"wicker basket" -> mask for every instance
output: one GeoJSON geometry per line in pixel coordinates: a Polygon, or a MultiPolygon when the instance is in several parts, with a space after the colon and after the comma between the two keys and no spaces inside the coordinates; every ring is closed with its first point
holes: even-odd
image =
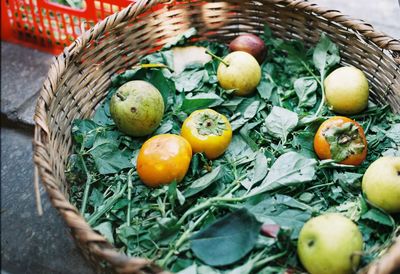
{"type": "MultiPolygon", "coordinates": [[[[152,262],[141,258],[130,258],[118,252],[104,237],[93,231],[76,209],[68,200],[68,185],[63,171],[72,146],[71,131],[71,124],[74,119],[90,117],[98,104],[105,98],[110,82],[110,76],[120,70],[135,65],[140,57],[168,42],[173,37],[192,27],[196,27],[200,38],[227,42],[239,34],[246,32],[261,34],[265,22],[269,25],[275,36],[285,39],[300,38],[308,45],[315,45],[322,30],[340,47],[343,64],[351,64],[363,70],[366,74],[372,88],[372,97],[375,102],[381,104],[390,104],[394,111],[400,112],[400,42],[377,31],[370,25],[361,21],[353,20],[334,10],[328,10],[303,0],[211,1],[186,0],[165,2],[160,0],[141,0],[102,21],[86,32],[56,57],[51,67],[37,103],[35,115],[34,158],[36,175],[35,186],[37,191],[40,176],[52,203],[64,219],[76,241],[86,257],[91,261],[98,272],[141,273],[167,273],[152,262]],[[160,9],[148,10],[155,5],[160,5],[160,9]]],[[[399,240],[387,254],[381,258],[381,264],[376,264],[370,268],[371,273],[388,273],[389,263],[400,259],[399,240]]]]}

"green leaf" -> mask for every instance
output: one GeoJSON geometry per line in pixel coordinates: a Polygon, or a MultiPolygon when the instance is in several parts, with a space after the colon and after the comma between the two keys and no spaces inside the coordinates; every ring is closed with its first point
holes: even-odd
{"type": "Polygon", "coordinates": [[[232,264],[245,256],[249,251],[253,249],[258,237],[261,225],[251,213],[249,213],[247,209],[242,208],[221,218],[206,228],[199,231],[191,237],[191,248],[196,257],[203,261],[205,263],[212,266],[220,266],[232,264]]]}
{"type": "Polygon", "coordinates": [[[391,227],[395,225],[392,220],[390,216],[385,213],[382,212],[382,211],[372,208],[374,209],[371,209],[361,216],[361,219],[368,220],[370,220],[379,224],[385,225],[391,227]]]}
{"type": "Polygon", "coordinates": [[[187,198],[195,195],[205,189],[213,183],[220,178],[221,172],[223,169],[219,166],[215,168],[212,171],[192,182],[183,194],[185,198],[187,198]]]}
{"type": "Polygon", "coordinates": [[[258,151],[256,157],[254,164],[254,173],[252,179],[252,184],[255,184],[264,179],[268,172],[268,160],[262,151],[258,151]]]}
{"type": "Polygon", "coordinates": [[[154,136],[156,135],[168,133],[173,129],[173,124],[175,123],[171,120],[166,120],[161,123],[161,124],[153,134],[154,136]]]}
{"type": "Polygon", "coordinates": [[[149,71],[147,78],[148,82],[149,82],[155,86],[160,92],[163,98],[163,99],[166,110],[168,106],[168,99],[171,94],[175,93],[175,86],[173,82],[165,77],[161,69],[153,69],[149,71]]]}
{"type": "Polygon", "coordinates": [[[72,124],[72,128],[71,132],[75,142],[82,145],[86,148],[87,148],[92,146],[95,139],[97,133],[96,130],[98,126],[96,123],[91,120],[87,120],[85,119],[81,120],[79,119],[75,119],[72,124]]]}
{"type": "Polygon", "coordinates": [[[112,223],[107,221],[108,222],[104,222],[92,228],[102,234],[111,244],[114,244],[114,239],[113,234],[112,223]]]}
{"type": "Polygon", "coordinates": [[[315,66],[319,71],[321,76],[325,76],[328,69],[332,67],[340,62],[339,50],[336,44],[335,44],[329,39],[327,35],[323,33],[320,38],[319,42],[316,46],[313,53],[313,61],[315,66]]]}
{"type": "Polygon", "coordinates": [[[186,44],[188,40],[189,39],[197,34],[197,30],[193,27],[191,28],[190,28],[181,34],[178,35],[173,38],[173,40],[168,43],[164,45],[163,50],[169,49],[174,46],[181,46],[186,44]]]}
{"type": "Polygon", "coordinates": [[[398,145],[400,145],[400,123],[396,123],[398,124],[393,124],[390,128],[386,133],[386,136],[391,139],[398,145]]]}
{"type": "Polygon", "coordinates": [[[194,111],[196,110],[213,107],[220,105],[223,101],[223,99],[214,93],[199,93],[194,96],[184,98],[181,108],[181,110],[189,114],[194,111]]]}
{"type": "Polygon", "coordinates": [[[268,134],[272,135],[273,137],[281,139],[284,144],[287,139],[287,135],[295,128],[298,122],[298,116],[296,113],[280,107],[274,106],[269,114],[265,120],[265,125],[267,129],[268,134]]]}
{"type": "Polygon", "coordinates": [[[106,101],[97,108],[93,117],[93,120],[96,124],[104,126],[113,125],[115,124],[111,116],[109,106],[109,101],[111,100],[106,99],[106,101]]]}
{"type": "Polygon", "coordinates": [[[305,157],[298,153],[294,152],[287,152],[279,157],[272,166],[268,174],[261,184],[261,185],[251,190],[250,194],[262,193],[264,192],[273,190],[280,187],[293,185],[306,182],[313,180],[315,175],[317,162],[315,159],[310,159],[305,157]]]}
{"type": "Polygon", "coordinates": [[[97,188],[93,188],[93,189],[90,195],[89,200],[92,206],[96,207],[101,206],[104,201],[104,197],[102,193],[97,188]]]}
{"type": "Polygon", "coordinates": [[[186,70],[181,73],[175,77],[175,82],[176,90],[180,92],[190,92],[200,87],[202,82],[203,82],[205,77],[208,77],[207,71],[203,70],[186,70]]]}
{"type": "Polygon", "coordinates": [[[136,80],[143,80],[145,77],[146,70],[141,68],[137,68],[133,69],[127,70],[126,71],[120,74],[112,76],[111,80],[112,84],[112,86],[117,87],[119,87],[129,81],[136,80]]]}
{"type": "Polygon", "coordinates": [[[291,197],[283,195],[276,195],[271,197],[264,199],[260,202],[254,205],[247,205],[246,208],[253,214],[254,214],[258,221],[262,222],[264,224],[277,224],[282,227],[292,229],[291,239],[297,239],[299,233],[305,222],[308,221],[311,216],[311,212],[308,206],[296,200],[291,197]]]}
{"type": "Polygon", "coordinates": [[[100,145],[94,150],[90,152],[93,157],[96,167],[100,174],[109,174],[116,173],[125,168],[128,168],[133,166],[130,161],[133,156],[131,151],[125,150],[121,151],[115,144],[111,143],[105,143],[100,145]]]}
{"type": "Polygon", "coordinates": [[[316,92],[318,85],[316,80],[308,78],[309,77],[298,78],[294,83],[294,87],[297,97],[298,95],[299,100],[298,107],[302,107],[306,108],[309,107],[313,107],[316,103],[317,98],[316,96],[316,92]]]}
{"type": "Polygon", "coordinates": [[[315,156],[314,147],[313,145],[315,133],[304,131],[301,132],[297,132],[293,134],[293,139],[292,143],[293,147],[298,148],[300,148],[299,153],[309,158],[314,158],[315,156]]]}
{"type": "Polygon", "coordinates": [[[256,100],[245,100],[239,105],[238,110],[242,115],[239,116],[239,118],[231,122],[231,126],[233,131],[234,131],[242,126],[251,119],[255,116],[260,109],[260,101],[256,100]]]}
{"type": "Polygon", "coordinates": [[[277,86],[276,85],[273,81],[271,76],[273,72],[275,67],[272,63],[267,62],[262,65],[262,71],[261,78],[260,82],[257,87],[257,90],[259,94],[262,99],[270,100],[272,96],[272,94],[274,90],[277,86]]]}

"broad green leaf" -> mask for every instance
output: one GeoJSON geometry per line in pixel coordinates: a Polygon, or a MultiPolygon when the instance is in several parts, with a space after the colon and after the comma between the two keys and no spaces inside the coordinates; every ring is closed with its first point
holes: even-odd
{"type": "Polygon", "coordinates": [[[236,111],[240,114],[238,118],[233,121],[231,121],[231,126],[233,131],[234,131],[242,126],[251,119],[255,117],[258,111],[260,111],[262,107],[260,101],[259,101],[254,98],[248,98],[250,99],[243,100],[239,106],[238,107],[236,111]]]}
{"type": "Polygon", "coordinates": [[[109,100],[107,100],[97,108],[93,117],[93,120],[96,124],[105,126],[109,125],[113,125],[115,124],[111,116],[109,106],[109,100]]]}
{"type": "Polygon", "coordinates": [[[306,182],[313,180],[315,176],[317,161],[314,159],[310,159],[305,157],[298,153],[294,152],[287,152],[279,157],[272,166],[269,172],[266,177],[261,184],[261,185],[251,190],[250,194],[262,193],[264,192],[273,190],[284,186],[288,186],[306,182]]]}
{"type": "Polygon", "coordinates": [[[400,123],[396,123],[398,124],[393,124],[390,129],[386,132],[386,136],[391,139],[398,145],[400,145],[400,123]]]}
{"type": "Polygon", "coordinates": [[[292,230],[292,234],[291,235],[292,239],[297,239],[299,233],[301,229],[304,224],[311,216],[311,212],[308,206],[303,204],[292,198],[288,196],[282,195],[277,195],[265,199],[258,203],[254,205],[247,205],[246,208],[252,213],[256,216],[257,220],[265,224],[277,224],[282,227],[288,228],[292,230]]]}
{"type": "Polygon", "coordinates": [[[296,113],[280,107],[274,106],[269,114],[265,120],[265,125],[267,129],[268,134],[269,134],[276,138],[281,139],[284,144],[287,139],[288,134],[295,128],[298,122],[298,116],[296,113]]]}
{"type": "Polygon", "coordinates": [[[274,69],[274,65],[271,63],[266,62],[262,66],[262,71],[261,78],[260,82],[257,87],[257,90],[259,94],[262,99],[270,100],[274,91],[274,90],[277,86],[276,85],[273,81],[271,76],[274,69]]]}
{"type": "Polygon", "coordinates": [[[182,104],[181,109],[183,111],[189,114],[194,111],[200,109],[208,108],[213,107],[220,105],[223,101],[223,99],[214,93],[199,93],[195,95],[190,97],[185,97],[182,104]]]}
{"type": "Polygon", "coordinates": [[[156,135],[168,133],[173,129],[173,121],[169,120],[165,120],[167,121],[163,121],[161,124],[153,134],[154,135],[156,135]]]}
{"type": "Polygon", "coordinates": [[[264,154],[262,151],[258,152],[254,163],[254,174],[252,178],[252,184],[254,184],[264,179],[268,172],[268,160],[264,154]]]}
{"type": "Polygon", "coordinates": [[[112,223],[107,221],[108,222],[104,222],[92,228],[102,234],[107,240],[108,241],[112,244],[114,244],[114,239],[113,234],[112,223]]]}
{"type": "Polygon", "coordinates": [[[315,155],[313,143],[314,143],[314,138],[315,134],[310,132],[304,131],[300,131],[302,132],[297,132],[293,135],[293,139],[292,143],[293,147],[301,149],[298,152],[306,157],[311,158],[313,158],[317,155],[315,155]]]}
{"type": "Polygon", "coordinates": [[[96,166],[100,174],[109,174],[116,173],[125,168],[128,168],[133,166],[130,160],[133,156],[131,151],[126,150],[122,151],[116,145],[112,143],[106,143],[101,145],[100,145],[94,150],[89,153],[93,156],[93,158],[96,166]]]}
{"type": "Polygon", "coordinates": [[[217,166],[219,167],[214,168],[211,172],[203,176],[192,182],[183,194],[185,198],[191,197],[205,189],[218,179],[219,179],[222,170],[221,166],[217,166]]]}
{"type": "Polygon", "coordinates": [[[191,244],[191,248],[196,257],[198,258],[208,265],[213,266],[220,266],[232,264],[245,256],[249,251],[253,249],[258,237],[261,225],[251,213],[249,213],[247,209],[242,208],[221,218],[209,226],[201,230],[192,236],[190,240],[191,244]]]}
{"type": "Polygon", "coordinates": [[[175,82],[176,90],[180,92],[190,92],[200,87],[204,77],[208,77],[207,72],[204,70],[185,70],[174,78],[175,82]]]}
{"type": "Polygon", "coordinates": [[[71,132],[75,142],[82,145],[86,148],[90,147],[92,146],[95,139],[97,133],[96,130],[99,126],[94,122],[90,120],[83,120],[77,119],[73,121],[72,128],[71,132]]]}
{"type": "Polygon", "coordinates": [[[325,76],[328,69],[332,67],[340,62],[339,50],[336,44],[335,44],[329,39],[327,35],[323,33],[321,36],[319,41],[314,50],[313,57],[313,61],[315,66],[319,71],[321,76],[325,76]]]}
{"type": "Polygon", "coordinates": [[[164,104],[166,110],[168,107],[168,99],[170,95],[171,94],[175,93],[175,86],[173,82],[165,77],[161,69],[151,69],[147,75],[147,80],[157,88],[160,92],[163,98],[164,104]]]}
{"type": "Polygon", "coordinates": [[[163,50],[168,49],[169,49],[174,46],[178,46],[185,45],[188,40],[189,39],[197,34],[197,32],[196,28],[192,27],[193,28],[190,28],[184,32],[174,37],[171,41],[164,45],[163,50]]]}
{"type": "Polygon", "coordinates": [[[361,220],[362,219],[370,220],[383,225],[392,227],[394,224],[391,217],[385,213],[382,212],[382,211],[372,208],[374,209],[371,209],[367,212],[361,216],[361,220]]]}
{"type": "Polygon", "coordinates": [[[93,188],[93,189],[90,195],[89,200],[92,206],[96,207],[100,206],[104,202],[104,198],[103,193],[98,190],[97,188],[93,188]]]}
{"type": "Polygon", "coordinates": [[[318,85],[316,80],[305,77],[297,79],[294,83],[294,88],[299,100],[298,106],[301,107],[313,107],[316,103],[317,98],[316,96],[316,92],[318,85]]]}

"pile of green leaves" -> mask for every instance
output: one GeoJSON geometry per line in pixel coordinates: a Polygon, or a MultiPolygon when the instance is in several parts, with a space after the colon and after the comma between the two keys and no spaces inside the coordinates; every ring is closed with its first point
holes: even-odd
{"type": "MultiPolygon", "coordinates": [[[[319,161],[313,150],[313,137],[319,125],[327,118],[334,115],[323,103],[321,84],[330,71],[340,64],[339,48],[322,33],[319,43],[313,48],[306,49],[300,41],[284,41],[273,37],[267,27],[262,37],[268,48],[268,55],[262,66],[262,79],[255,94],[250,97],[238,97],[219,87],[215,71],[220,63],[215,59],[204,65],[190,65],[178,76],[167,68],[148,68],[136,67],[113,77],[108,97],[97,109],[92,119],[75,120],[73,124],[74,152],[69,158],[66,173],[71,185],[71,201],[79,208],[89,224],[123,252],[129,255],[150,258],[171,271],[183,273],[282,273],[287,269],[302,270],[296,254],[296,243],[300,229],[309,218],[327,212],[339,212],[355,221],[361,230],[365,242],[361,265],[367,265],[391,244],[400,221],[399,215],[390,215],[370,205],[362,194],[360,184],[363,174],[370,163],[383,155],[399,155],[400,116],[393,114],[387,106],[377,106],[372,103],[361,115],[352,116],[365,128],[368,144],[368,157],[360,167],[340,165],[331,160],[319,161]],[[162,123],[153,135],[165,133],[179,134],[182,122],[195,109],[212,108],[228,117],[234,130],[233,139],[225,155],[211,162],[201,154],[194,155],[188,172],[183,181],[154,189],[146,187],[138,178],[135,168],[137,154],[142,144],[147,138],[131,138],[118,131],[109,114],[109,100],[118,87],[128,81],[137,79],[149,81],[159,89],[165,101],[166,109],[162,123]],[[261,224],[277,224],[280,228],[276,237],[267,237],[260,234],[261,224]]],[[[173,65],[172,46],[190,44],[189,39],[196,31],[191,30],[159,51],[141,58],[141,63],[162,63],[169,67],[173,65]]],[[[226,45],[204,41],[195,43],[222,57],[228,53],[226,45]]]]}

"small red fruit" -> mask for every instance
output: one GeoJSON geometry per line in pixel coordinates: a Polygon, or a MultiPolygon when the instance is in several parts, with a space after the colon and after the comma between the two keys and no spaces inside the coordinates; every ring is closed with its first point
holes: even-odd
{"type": "Polygon", "coordinates": [[[263,61],[266,55],[267,49],[263,40],[257,36],[253,34],[249,33],[246,34],[243,34],[237,37],[232,41],[231,42],[229,46],[230,51],[244,51],[250,54],[255,57],[260,65],[263,61]]]}

